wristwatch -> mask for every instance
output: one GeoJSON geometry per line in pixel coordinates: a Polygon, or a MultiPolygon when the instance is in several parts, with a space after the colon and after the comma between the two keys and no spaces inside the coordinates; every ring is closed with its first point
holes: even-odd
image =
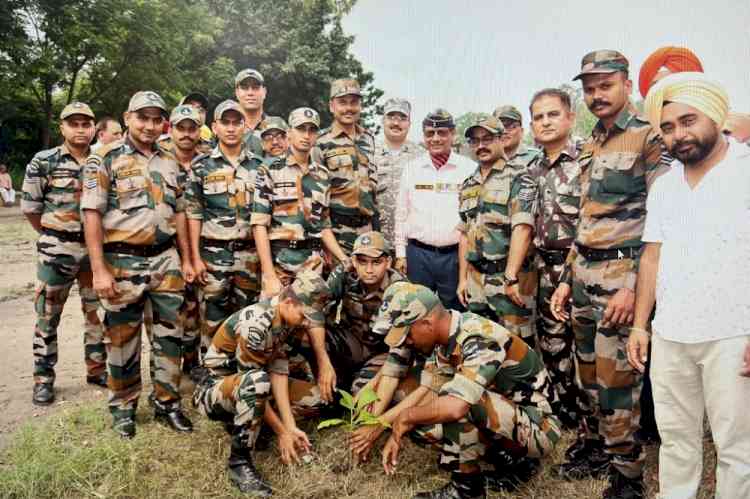
{"type": "Polygon", "coordinates": [[[503,274],[503,277],[505,285],[510,286],[511,286],[515,285],[519,283],[519,281],[518,277],[512,279],[510,278],[505,274],[503,274]]]}

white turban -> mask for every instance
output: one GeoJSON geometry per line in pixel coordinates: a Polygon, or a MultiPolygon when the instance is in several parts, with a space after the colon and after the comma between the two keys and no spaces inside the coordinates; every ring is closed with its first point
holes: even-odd
{"type": "Polygon", "coordinates": [[[646,97],[644,108],[645,115],[655,130],[660,130],[662,110],[665,102],[674,102],[688,105],[705,114],[721,128],[726,120],[729,109],[729,99],[727,93],[719,84],[708,78],[704,73],[694,72],[682,72],[669,75],[657,82],[649,91],[646,97]]]}

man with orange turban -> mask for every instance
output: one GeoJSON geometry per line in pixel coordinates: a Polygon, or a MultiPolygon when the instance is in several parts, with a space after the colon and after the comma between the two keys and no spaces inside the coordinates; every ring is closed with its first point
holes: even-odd
{"type": "MultiPolygon", "coordinates": [[[[704,72],[702,64],[694,52],[687,48],[670,46],[660,48],[654,52],[644,61],[639,74],[639,89],[641,96],[645,99],[651,87],[659,80],[670,74],[684,72],[704,72]]],[[[742,113],[729,113],[722,131],[729,134],[736,140],[740,142],[748,142],[750,138],[750,114],[742,113]]]]}

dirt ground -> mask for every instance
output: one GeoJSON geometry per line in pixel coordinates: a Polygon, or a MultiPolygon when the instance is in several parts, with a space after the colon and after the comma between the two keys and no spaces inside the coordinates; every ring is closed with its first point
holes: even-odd
{"type": "Polygon", "coordinates": [[[106,398],[105,390],[86,385],[83,357],[82,327],[83,323],[78,292],[75,285],[64,310],[58,334],[60,356],[56,370],[56,402],[49,407],[41,408],[31,404],[33,377],[32,342],[35,319],[33,311],[33,299],[35,276],[35,234],[17,207],[0,208],[0,407],[0,449],[7,445],[9,435],[23,423],[32,418],[42,417],[72,402],[106,398]]]}

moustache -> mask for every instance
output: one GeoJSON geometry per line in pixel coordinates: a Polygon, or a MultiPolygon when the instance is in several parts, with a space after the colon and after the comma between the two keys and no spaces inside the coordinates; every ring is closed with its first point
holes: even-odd
{"type": "Polygon", "coordinates": [[[490,153],[490,150],[485,148],[482,148],[478,149],[476,154],[478,155],[484,153],[490,153]]]}
{"type": "Polygon", "coordinates": [[[592,103],[592,107],[606,106],[610,105],[610,103],[604,100],[599,99],[595,99],[592,103]]]}

